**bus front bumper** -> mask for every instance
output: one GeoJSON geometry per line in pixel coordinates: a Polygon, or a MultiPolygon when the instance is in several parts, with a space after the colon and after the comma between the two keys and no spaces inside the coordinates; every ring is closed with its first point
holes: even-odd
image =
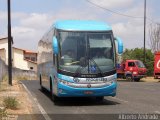
{"type": "Polygon", "coordinates": [[[57,96],[60,97],[83,97],[96,96],[94,97],[99,96],[114,96],[112,97],[116,96],[116,93],[117,83],[115,82],[110,85],[104,87],[98,88],[76,88],[68,86],[64,84],[59,83],[58,86],[57,96]]]}

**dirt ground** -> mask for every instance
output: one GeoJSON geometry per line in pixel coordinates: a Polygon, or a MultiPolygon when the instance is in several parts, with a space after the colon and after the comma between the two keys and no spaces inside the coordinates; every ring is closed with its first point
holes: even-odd
{"type": "Polygon", "coordinates": [[[160,79],[154,79],[154,77],[144,77],[146,78],[142,78],[141,81],[148,82],[160,82],[160,79]]]}
{"type": "MultiPolygon", "coordinates": [[[[143,78],[139,81],[142,82],[160,82],[160,79],[154,79],[154,77],[147,77],[143,78]]],[[[128,81],[125,79],[118,79],[118,81],[128,81]]]]}
{"type": "Polygon", "coordinates": [[[14,97],[16,98],[18,102],[18,106],[16,110],[6,109],[7,115],[7,120],[17,120],[19,114],[20,115],[26,115],[26,118],[23,120],[32,120],[33,118],[31,114],[33,114],[33,105],[31,100],[30,99],[28,94],[23,87],[21,83],[21,82],[14,80],[13,81],[13,85],[11,86],[8,85],[7,81],[3,82],[0,82],[0,107],[3,108],[4,106],[3,102],[4,98],[8,97],[12,96],[10,97],[14,97]]]}

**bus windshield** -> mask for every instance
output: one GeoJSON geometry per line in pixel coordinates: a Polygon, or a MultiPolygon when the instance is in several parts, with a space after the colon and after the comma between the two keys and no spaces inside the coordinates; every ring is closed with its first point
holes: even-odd
{"type": "Polygon", "coordinates": [[[62,31],[64,32],[59,32],[60,46],[59,65],[59,69],[62,69],[60,70],[65,71],[73,73],[77,72],[77,71],[82,74],[92,74],[103,73],[114,69],[115,65],[114,61],[115,61],[114,55],[113,44],[112,35],[111,33],[103,32],[66,32],[62,31]]]}

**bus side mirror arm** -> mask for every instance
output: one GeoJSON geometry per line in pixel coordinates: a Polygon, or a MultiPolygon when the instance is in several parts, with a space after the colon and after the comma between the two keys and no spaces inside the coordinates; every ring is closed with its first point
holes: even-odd
{"type": "Polygon", "coordinates": [[[59,52],[58,41],[57,39],[54,35],[52,44],[53,46],[52,45],[53,49],[53,53],[56,55],[58,55],[59,52]]]}
{"type": "Polygon", "coordinates": [[[118,45],[118,54],[122,54],[123,52],[123,43],[121,39],[122,38],[116,37],[115,40],[117,41],[118,45]]]}

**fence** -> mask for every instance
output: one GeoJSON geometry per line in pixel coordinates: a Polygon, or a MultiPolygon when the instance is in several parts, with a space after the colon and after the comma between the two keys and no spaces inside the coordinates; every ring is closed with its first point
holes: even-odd
{"type": "MultiPolygon", "coordinates": [[[[37,76],[35,71],[28,70],[24,70],[16,68],[14,68],[13,67],[12,72],[13,79],[35,79],[36,77],[37,76]]],[[[5,66],[5,64],[0,58],[0,80],[1,82],[5,75],[6,77],[8,74],[8,68],[6,64],[5,66]]]]}

